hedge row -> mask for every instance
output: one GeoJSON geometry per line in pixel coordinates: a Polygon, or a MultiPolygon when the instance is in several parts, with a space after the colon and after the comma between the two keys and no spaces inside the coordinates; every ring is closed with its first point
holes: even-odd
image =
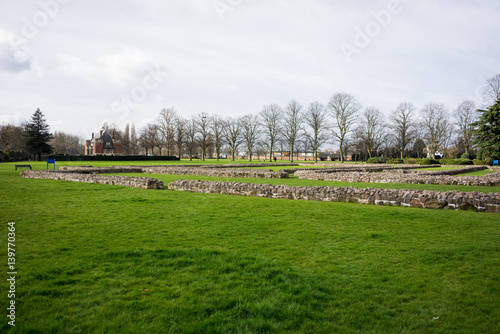
{"type": "Polygon", "coordinates": [[[126,156],[120,155],[121,156],[116,155],[112,156],[108,155],[98,155],[94,156],[86,155],[77,156],[69,155],[51,155],[47,158],[52,158],[58,161],[180,161],[180,159],[175,156],[153,156],[131,155],[126,156]]]}

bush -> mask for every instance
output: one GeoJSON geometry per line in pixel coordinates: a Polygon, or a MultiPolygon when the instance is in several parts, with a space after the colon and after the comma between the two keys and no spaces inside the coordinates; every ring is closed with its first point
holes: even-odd
{"type": "Polygon", "coordinates": [[[472,160],[466,159],[460,158],[462,159],[440,159],[440,164],[443,165],[472,165],[474,164],[472,160]]]}
{"type": "Polygon", "coordinates": [[[429,159],[425,158],[427,159],[418,159],[417,162],[420,165],[427,165],[440,164],[438,160],[433,159],[429,159]]]}
{"type": "Polygon", "coordinates": [[[458,164],[457,159],[440,159],[440,164],[443,165],[456,165],[458,164]]]}
{"type": "Polygon", "coordinates": [[[3,150],[1,151],[0,152],[0,162],[11,162],[27,160],[29,156],[25,153],[20,151],[8,150],[3,150]]]}
{"type": "Polygon", "coordinates": [[[467,158],[468,159],[462,158],[457,160],[460,162],[457,164],[462,165],[472,165],[474,164],[473,161],[467,158]]]}
{"type": "Polygon", "coordinates": [[[486,162],[481,159],[474,159],[473,161],[474,165],[486,165],[486,162]]]}
{"type": "Polygon", "coordinates": [[[465,159],[470,160],[470,154],[466,152],[467,153],[463,153],[461,156],[461,159],[465,159]]]}
{"type": "Polygon", "coordinates": [[[417,159],[409,158],[405,160],[405,164],[415,164],[417,163],[416,160],[417,159]]]}
{"type": "Polygon", "coordinates": [[[382,162],[379,157],[371,157],[373,158],[369,158],[367,161],[367,163],[382,163],[382,162]]]}
{"type": "Polygon", "coordinates": [[[405,163],[403,159],[393,158],[389,158],[391,159],[387,159],[386,162],[388,164],[401,164],[405,163]]]}

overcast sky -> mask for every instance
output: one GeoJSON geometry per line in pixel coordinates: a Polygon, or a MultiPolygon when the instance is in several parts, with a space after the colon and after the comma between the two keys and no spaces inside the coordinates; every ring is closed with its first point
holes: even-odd
{"type": "Polygon", "coordinates": [[[1,0],[0,8],[0,124],[10,123],[19,124],[30,117],[38,107],[45,114],[52,131],[62,131],[88,138],[106,122],[124,129],[126,122],[135,123],[137,130],[156,119],[162,108],[173,106],[185,118],[203,112],[225,116],[236,116],[260,112],[264,105],[274,103],[284,106],[292,99],[306,106],[315,100],[325,104],[335,92],[351,93],[366,107],[376,106],[387,115],[402,101],[409,101],[420,107],[429,102],[444,103],[451,112],[463,99],[474,99],[480,104],[480,90],[484,80],[500,71],[500,0],[403,0],[399,1],[273,0],[64,0],[14,1],[1,0]]]}

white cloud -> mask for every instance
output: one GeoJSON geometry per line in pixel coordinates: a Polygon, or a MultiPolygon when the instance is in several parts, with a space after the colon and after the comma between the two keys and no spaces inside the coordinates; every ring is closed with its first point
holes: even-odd
{"type": "Polygon", "coordinates": [[[342,42],[352,43],[357,29],[374,20],[373,14],[387,9],[391,0],[364,1],[296,0],[219,0],[232,7],[221,20],[211,0],[173,1],[151,0],[70,1],[57,14],[57,20],[52,20],[29,41],[29,51],[12,32],[22,33],[25,17],[31,19],[40,8],[35,2],[16,1],[0,4],[0,110],[20,112],[14,105],[26,101],[25,119],[32,114],[35,106],[45,110],[50,118],[66,123],[61,130],[74,129],[80,131],[101,126],[105,114],[108,122],[135,122],[138,131],[144,120],[154,120],[164,105],[173,105],[185,117],[204,111],[232,116],[259,111],[264,104],[274,103],[285,104],[293,98],[306,105],[315,100],[325,104],[333,93],[343,91],[354,94],[364,105],[372,105],[388,113],[401,101],[409,101],[419,106],[431,101],[447,104],[450,109],[462,99],[475,94],[481,80],[499,72],[500,49],[498,39],[500,9],[498,0],[461,1],[457,0],[430,1],[402,0],[404,11],[391,17],[391,21],[348,64],[339,47],[342,42]],[[141,86],[150,69],[156,67],[156,61],[170,70],[170,75],[157,85],[126,114],[110,112],[112,101],[121,101],[123,95],[130,96],[141,86]],[[34,75],[40,68],[44,68],[43,77],[34,75]]]}
{"type": "Polygon", "coordinates": [[[30,55],[28,53],[22,40],[13,33],[0,28],[0,69],[7,72],[19,73],[26,71],[31,71],[33,68],[33,62],[30,55]]]}
{"type": "Polygon", "coordinates": [[[104,55],[94,60],[86,60],[75,56],[59,53],[56,54],[58,61],[57,69],[59,73],[80,77],[94,84],[105,82],[110,82],[124,85],[132,81],[145,72],[155,62],[153,57],[147,55],[139,49],[130,49],[119,53],[104,55]]]}

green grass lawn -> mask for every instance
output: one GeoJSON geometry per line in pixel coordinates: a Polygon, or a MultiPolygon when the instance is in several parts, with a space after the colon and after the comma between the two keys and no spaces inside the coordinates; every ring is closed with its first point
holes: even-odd
{"type": "MultiPolygon", "coordinates": [[[[500,331],[500,218],[498,214],[286,200],[142,189],[47,180],[21,179],[11,164],[0,164],[0,206],[2,250],[0,258],[4,265],[0,303],[5,312],[0,331],[16,333],[60,332],[145,333],[259,333],[263,332],[300,333],[432,332],[493,333],[500,331]],[[10,220],[16,223],[16,259],[17,263],[16,300],[16,328],[7,325],[6,262],[7,224],[10,220]]],[[[102,163],[82,163],[97,166],[102,163]]]]}
{"type": "Polygon", "coordinates": [[[486,170],[482,170],[474,172],[467,173],[455,175],[458,176],[484,176],[493,173],[495,173],[496,172],[488,169],[484,169],[486,170]]]}

